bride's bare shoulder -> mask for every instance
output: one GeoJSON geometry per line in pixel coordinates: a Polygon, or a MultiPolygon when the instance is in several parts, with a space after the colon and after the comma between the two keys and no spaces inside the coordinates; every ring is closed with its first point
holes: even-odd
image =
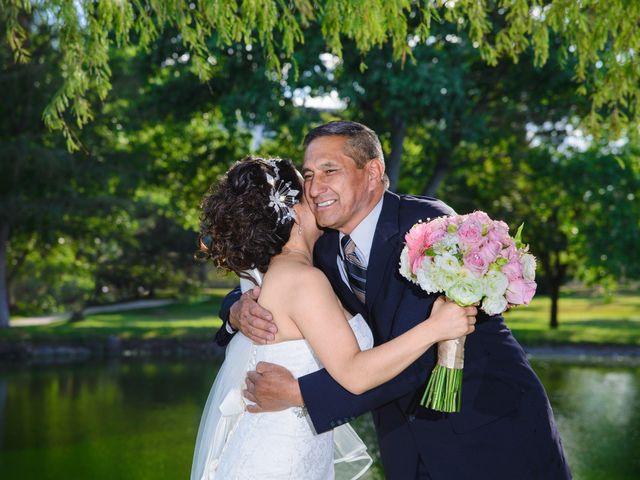
{"type": "Polygon", "coordinates": [[[288,292],[294,292],[304,288],[330,286],[327,278],[321,270],[311,265],[300,262],[281,262],[269,266],[268,274],[270,283],[278,284],[283,287],[286,287],[288,292]]]}

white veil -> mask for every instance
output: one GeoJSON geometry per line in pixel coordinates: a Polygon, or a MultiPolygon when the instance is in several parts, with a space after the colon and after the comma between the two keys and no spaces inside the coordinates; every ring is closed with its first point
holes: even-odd
{"type": "MultiPolygon", "coordinates": [[[[223,452],[228,439],[244,410],[245,400],[242,395],[246,373],[251,363],[253,343],[238,331],[233,337],[226,349],[224,361],[211,388],[203,413],[197,437],[190,480],[214,480],[219,459],[223,452]]],[[[354,480],[360,478],[372,464],[372,458],[368,455],[366,446],[348,423],[334,429],[334,463],[337,480],[354,480]]],[[[240,279],[242,293],[261,283],[262,275],[257,269],[248,273],[256,280],[254,283],[247,279],[240,279]]]]}

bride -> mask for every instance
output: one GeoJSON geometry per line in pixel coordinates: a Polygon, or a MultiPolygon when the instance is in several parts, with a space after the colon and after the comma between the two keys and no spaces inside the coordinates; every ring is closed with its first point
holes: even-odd
{"type": "Polygon", "coordinates": [[[235,479],[295,479],[322,480],[360,477],[371,463],[365,446],[349,425],[343,425],[327,433],[316,434],[303,408],[290,408],[284,411],[253,414],[246,412],[242,391],[246,372],[254,369],[258,361],[266,361],[284,366],[298,378],[324,367],[348,392],[359,394],[390,380],[401,372],[438,341],[457,338],[474,331],[476,308],[463,308],[441,298],[434,304],[430,317],[404,334],[374,349],[371,331],[361,315],[353,316],[344,310],[323,273],[313,266],[312,255],[314,244],[323,232],[317,228],[314,217],[302,194],[302,179],[290,161],[249,157],[232,166],[220,181],[204,198],[200,247],[203,256],[213,259],[217,266],[232,271],[262,287],[258,303],[272,312],[278,330],[273,344],[255,345],[241,333],[236,334],[227,348],[225,360],[211,390],[199,428],[190,480],[235,479]]]}

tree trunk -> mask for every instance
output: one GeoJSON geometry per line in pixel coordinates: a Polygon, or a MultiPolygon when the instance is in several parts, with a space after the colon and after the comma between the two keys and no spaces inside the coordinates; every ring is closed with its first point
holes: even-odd
{"type": "Polygon", "coordinates": [[[396,112],[392,117],[391,136],[391,151],[386,163],[386,169],[390,182],[390,190],[395,191],[396,189],[400,174],[401,161],[403,153],[403,146],[406,133],[406,128],[404,119],[402,115],[396,112]]]}
{"type": "Polygon", "coordinates": [[[84,310],[81,308],[77,310],[73,310],[70,317],[68,321],[69,323],[73,323],[83,321],[85,318],[84,314],[84,310]]]}
{"type": "Polygon", "coordinates": [[[551,280],[550,291],[551,302],[550,321],[550,325],[549,323],[551,329],[557,329],[559,325],[558,320],[558,308],[560,287],[560,283],[558,283],[555,278],[551,280]]]}
{"type": "Polygon", "coordinates": [[[550,316],[550,321],[549,325],[551,329],[557,329],[559,325],[558,312],[560,289],[565,280],[567,272],[567,265],[561,263],[560,258],[560,252],[547,252],[541,253],[538,257],[548,278],[549,286],[549,292],[551,301],[550,316]]]}
{"type": "Polygon", "coordinates": [[[426,196],[435,197],[436,192],[439,186],[442,182],[448,173],[451,168],[450,162],[447,154],[439,156],[433,173],[429,179],[423,190],[422,194],[426,196]]]}
{"type": "Polygon", "coordinates": [[[446,136],[441,139],[440,146],[437,151],[436,165],[433,173],[423,189],[422,194],[426,196],[435,197],[436,191],[453,168],[453,158],[455,150],[463,139],[463,135],[461,127],[455,116],[455,111],[450,109],[446,124],[446,136]]]}
{"type": "Polygon", "coordinates": [[[7,267],[6,263],[8,242],[9,238],[9,225],[3,222],[0,226],[0,328],[8,328],[10,315],[9,306],[9,300],[7,278],[7,267]]]}

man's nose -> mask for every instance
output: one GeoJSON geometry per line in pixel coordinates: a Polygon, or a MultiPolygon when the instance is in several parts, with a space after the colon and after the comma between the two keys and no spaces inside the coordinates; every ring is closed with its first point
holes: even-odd
{"type": "Polygon", "coordinates": [[[321,180],[315,177],[308,180],[305,186],[307,191],[310,198],[314,198],[321,194],[325,189],[323,182],[319,181],[321,180]]]}

